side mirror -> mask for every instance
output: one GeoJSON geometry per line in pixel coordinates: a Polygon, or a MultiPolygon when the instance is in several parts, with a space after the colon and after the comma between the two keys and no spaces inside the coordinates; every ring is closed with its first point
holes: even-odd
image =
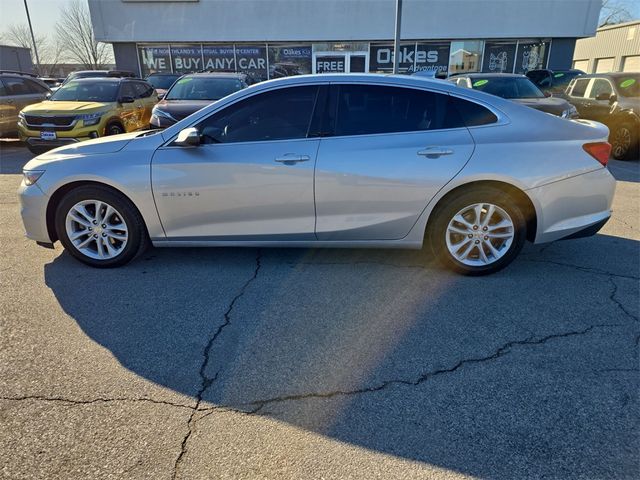
{"type": "Polygon", "coordinates": [[[180,131],[176,139],[173,143],[179,146],[197,146],[201,144],[200,134],[197,128],[191,127],[180,131]]]}
{"type": "Polygon", "coordinates": [[[616,100],[618,99],[616,94],[614,93],[610,95],[609,100],[609,104],[613,104],[618,101],[616,100]]]}
{"type": "Polygon", "coordinates": [[[45,97],[46,99],[50,99],[52,95],[52,94],[53,93],[50,92],[46,93],[45,97]]]}
{"type": "Polygon", "coordinates": [[[122,104],[129,103],[134,103],[135,101],[135,99],[133,97],[129,96],[123,96],[118,99],[118,102],[122,104]]]}
{"type": "Polygon", "coordinates": [[[595,99],[600,101],[605,100],[610,101],[611,94],[604,92],[599,94],[595,97],[595,99]]]}
{"type": "Polygon", "coordinates": [[[167,92],[162,92],[160,93],[156,92],[157,94],[158,100],[162,100],[165,97],[166,93],[167,92]]]}

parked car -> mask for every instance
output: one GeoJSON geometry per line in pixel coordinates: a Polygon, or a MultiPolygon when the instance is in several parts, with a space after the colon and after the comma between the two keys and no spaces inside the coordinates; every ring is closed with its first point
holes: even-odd
{"type": "Polygon", "coordinates": [[[13,135],[17,134],[18,114],[21,109],[31,104],[41,102],[51,92],[48,86],[30,74],[12,71],[0,71],[0,136],[13,135]]]}
{"type": "Polygon", "coordinates": [[[360,74],[287,77],[263,83],[230,95],[162,131],[128,134],[61,148],[31,160],[24,168],[24,178],[19,190],[22,216],[28,237],[49,248],[58,239],[72,256],[93,267],[112,267],[125,264],[141,253],[149,242],[157,246],[231,246],[420,248],[425,244],[442,262],[459,272],[474,275],[492,273],[512,262],[527,240],[539,243],[594,234],[610,217],[615,181],[605,166],[610,152],[605,125],[589,121],[569,122],[501,98],[444,82],[413,77],[360,74]]]}
{"type": "Polygon", "coordinates": [[[32,152],[37,154],[58,146],[71,144],[90,139],[148,128],[152,109],[157,101],[157,95],[150,84],[142,80],[123,78],[85,78],[66,82],[47,100],[24,108],[19,115],[18,129],[21,138],[32,152]]]}
{"type": "Polygon", "coordinates": [[[155,89],[159,99],[161,99],[165,96],[168,89],[172,86],[174,82],[182,76],[182,74],[166,73],[154,73],[147,76],[145,80],[151,84],[155,89]]]}
{"type": "Polygon", "coordinates": [[[584,71],[576,69],[559,70],[541,69],[527,71],[526,76],[545,93],[547,93],[564,98],[566,88],[572,79],[576,78],[577,76],[585,74],[584,71]]]}
{"type": "Polygon", "coordinates": [[[48,86],[51,90],[53,93],[64,81],[64,79],[49,77],[39,77],[39,81],[40,80],[48,86]]]}
{"type": "Polygon", "coordinates": [[[535,109],[564,118],[578,118],[578,112],[575,107],[564,99],[547,96],[524,75],[514,74],[500,74],[471,73],[457,75],[449,78],[458,86],[478,90],[507,99],[511,100],[535,109]]]}
{"type": "Polygon", "coordinates": [[[128,71],[120,70],[84,70],[70,73],[67,77],[63,83],[65,83],[75,79],[88,78],[100,78],[104,77],[123,78],[135,78],[138,76],[132,72],[128,71]]]}
{"type": "Polygon", "coordinates": [[[237,73],[201,72],[184,75],[172,85],[162,100],[154,107],[150,123],[153,128],[165,128],[188,116],[213,102],[242,89],[248,87],[246,74],[237,73]]]}
{"type": "Polygon", "coordinates": [[[614,158],[622,160],[639,159],[640,152],[640,73],[609,73],[607,74],[590,74],[575,78],[569,85],[566,92],[568,99],[576,106],[581,117],[601,122],[608,126],[610,131],[609,141],[612,145],[612,154],[614,158]]]}

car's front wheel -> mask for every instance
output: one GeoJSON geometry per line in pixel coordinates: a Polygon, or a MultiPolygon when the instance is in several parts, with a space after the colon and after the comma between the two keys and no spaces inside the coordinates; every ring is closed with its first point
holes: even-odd
{"type": "Polygon", "coordinates": [[[446,266],[464,275],[483,275],[493,273],[507,266],[518,254],[522,248],[526,239],[526,220],[522,211],[511,196],[500,190],[488,187],[480,187],[450,198],[433,213],[434,217],[429,225],[428,238],[433,254],[446,266]]]}
{"type": "Polygon", "coordinates": [[[123,195],[106,187],[94,185],[76,188],[64,196],[56,210],[55,224],[58,237],[66,250],[73,256],[82,262],[93,267],[106,268],[120,266],[126,264],[144,250],[148,242],[144,221],[135,206],[123,195]]]}

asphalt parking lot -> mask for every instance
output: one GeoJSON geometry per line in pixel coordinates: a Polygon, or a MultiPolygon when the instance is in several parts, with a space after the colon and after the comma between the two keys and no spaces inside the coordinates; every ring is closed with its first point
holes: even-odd
{"type": "Polygon", "coordinates": [[[221,249],[154,249],[123,269],[95,270],[79,264],[60,248],[46,250],[23,238],[16,190],[28,151],[14,143],[2,143],[0,154],[0,477],[11,479],[118,479],[281,478],[285,479],[462,478],[631,479],[640,471],[639,351],[640,337],[640,163],[611,161],[610,168],[618,180],[613,219],[594,237],[527,248],[513,265],[492,277],[464,278],[440,269],[418,252],[367,250],[221,249]]]}

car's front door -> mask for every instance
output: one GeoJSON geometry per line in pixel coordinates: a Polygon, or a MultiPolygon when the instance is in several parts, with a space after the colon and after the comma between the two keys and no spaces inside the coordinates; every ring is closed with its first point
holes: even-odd
{"type": "Polygon", "coordinates": [[[152,162],[152,185],[158,211],[168,239],[214,240],[313,240],[315,220],[313,181],[315,162],[320,139],[309,137],[309,128],[319,89],[318,85],[286,87],[252,95],[218,111],[196,126],[201,136],[201,144],[194,147],[165,146],[155,152],[152,162]]]}
{"type": "Polygon", "coordinates": [[[591,119],[590,100],[585,97],[592,79],[590,78],[579,78],[574,81],[573,86],[567,90],[569,102],[575,106],[581,118],[591,119]]]}
{"type": "Polygon", "coordinates": [[[610,96],[614,93],[611,83],[606,78],[595,78],[588,94],[590,105],[590,119],[606,123],[609,118],[609,114],[611,110],[610,96]]]}
{"type": "Polygon", "coordinates": [[[319,240],[376,240],[399,239],[406,236],[431,198],[461,170],[473,152],[474,142],[468,130],[450,106],[451,100],[447,94],[393,86],[354,84],[332,85],[328,112],[333,124],[327,127],[332,136],[322,139],[318,155],[315,184],[317,219],[316,234],[319,240]]]}

